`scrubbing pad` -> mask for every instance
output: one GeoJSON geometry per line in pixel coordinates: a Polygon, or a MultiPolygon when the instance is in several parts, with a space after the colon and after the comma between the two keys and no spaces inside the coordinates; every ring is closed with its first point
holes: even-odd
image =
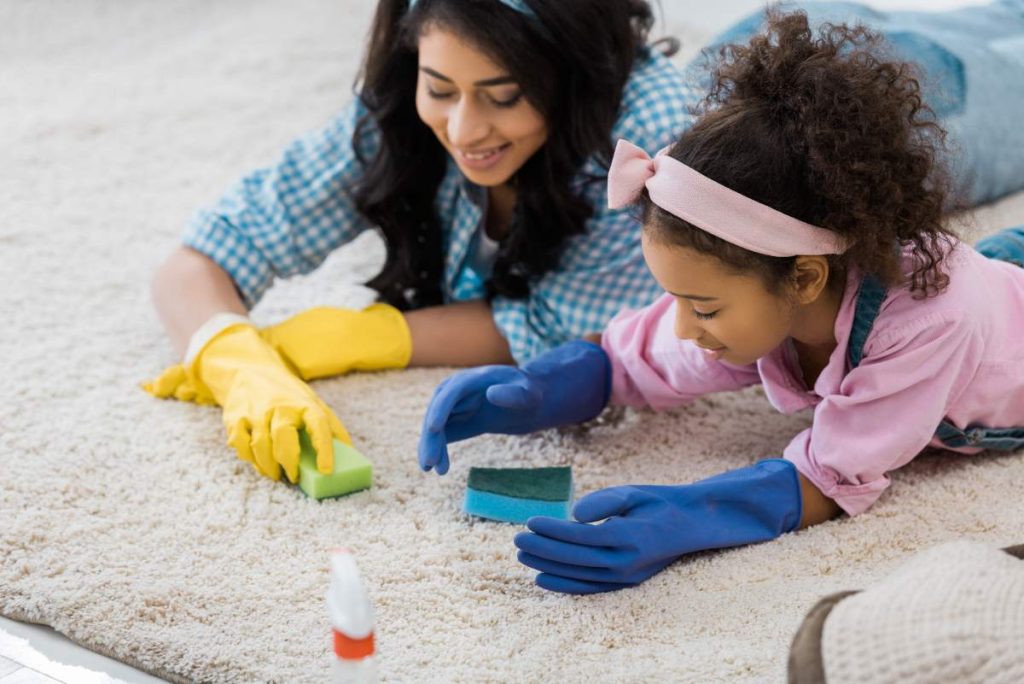
{"type": "Polygon", "coordinates": [[[333,472],[329,474],[321,474],[317,469],[315,452],[308,436],[304,430],[299,432],[301,448],[298,485],[306,495],[317,500],[345,495],[353,492],[370,488],[372,484],[372,463],[354,448],[336,439],[333,440],[334,456],[334,465],[333,472]]]}
{"type": "Polygon", "coordinates": [[[524,469],[474,468],[470,469],[464,506],[464,511],[469,514],[489,519],[514,523],[523,523],[532,516],[539,515],[568,519],[573,493],[571,467],[555,467],[524,469]]]}

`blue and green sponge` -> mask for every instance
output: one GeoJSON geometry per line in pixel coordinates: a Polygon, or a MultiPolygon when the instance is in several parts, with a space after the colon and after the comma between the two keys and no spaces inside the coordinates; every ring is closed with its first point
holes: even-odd
{"type": "Polygon", "coordinates": [[[573,493],[571,467],[519,468],[474,468],[470,469],[464,506],[464,511],[469,514],[493,520],[515,523],[525,523],[528,518],[538,515],[569,519],[573,493]]]}
{"type": "Polygon", "coordinates": [[[333,442],[334,454],[334,470],[328,474],[321,474],[316,467],[316,454],[312,447],[312,443],[304,429],[299,432],[301,449],[298,485],[306,495],[317,500],[341,496],[372,487],[372,463],[355,449],[335,438],[333,442]]]}

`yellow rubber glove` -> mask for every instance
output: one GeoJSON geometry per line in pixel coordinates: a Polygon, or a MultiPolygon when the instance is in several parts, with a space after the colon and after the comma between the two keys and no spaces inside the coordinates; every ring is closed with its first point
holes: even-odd
{"type": "Polygon", "coordinates": [[[281,323],[261,330],[260,335],[280,353],[299,376],[306,380],[343,374],[352,371],[370,371],[404,368],[408,365],[412,351],[412,341],[408,326],[402,313],[390,305],[378,303],[361,310],[321,307],[305,311],[281,323]]]}
{"type": "Polygon", "coordinates": [[[196,384],[189,376],[182,364],[176,364],[163,371],[159,377],[141,386],[152,395],[159,398],[172,398],[182,401],[189,401],[203,405],[216,405],[216,401],[205,386],[196,384]]]}
{"type": "Polygon", "coordinates": [[[240,458],[249,462],[262,474],[274,480],[280,480],[282,468],[290,482],[297,482],[300,451],[298,430],[306,429],[317,455],[317,467],[322,474],[333,471],[333,437],[351,445],[351,438],[339,419],[306,384],[292,373],[280,356],[259,334],[252,324],[239,323],[225,328],[205,344],[190,364],[173,366],[152,382],[143,386],[146,391],[158,397],[219,404],[223,409],[223,421],[228,434],[228,444],[235,448],[240,458]]]}

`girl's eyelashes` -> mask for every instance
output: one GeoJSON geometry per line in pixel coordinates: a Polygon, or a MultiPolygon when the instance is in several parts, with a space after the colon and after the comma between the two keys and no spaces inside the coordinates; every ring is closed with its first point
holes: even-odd
{"type": "Polygon", "coordinates": [[[703,313],[695,310],[693,312],[696,317],[701,320],[709,320],[715,317],[718,311],[711,312],[707,313],[703,313]]]}

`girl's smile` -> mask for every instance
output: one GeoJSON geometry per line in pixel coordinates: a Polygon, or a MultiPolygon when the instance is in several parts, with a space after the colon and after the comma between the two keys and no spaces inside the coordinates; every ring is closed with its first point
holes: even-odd
{"type": "Polygon", "coordinates": [[[835,346],[834,325],[842,294],[833,292],[827,287],[830,272],[826,258],[798,256],[794,264],[794,285],[779,294],[769,292],[759,276],[753,273],[738,273],[714,257],[686,247],[666,244],[657,237],[657,227],[647,227],[642,234],[643,253],[649,269],[663,289],[676,298],[675,334],[680,339],[691,341],[714,360],[722,360],[737,365],[748,365],[766,356],[791,336],[808,349],[830,349],[835,346]]]}

